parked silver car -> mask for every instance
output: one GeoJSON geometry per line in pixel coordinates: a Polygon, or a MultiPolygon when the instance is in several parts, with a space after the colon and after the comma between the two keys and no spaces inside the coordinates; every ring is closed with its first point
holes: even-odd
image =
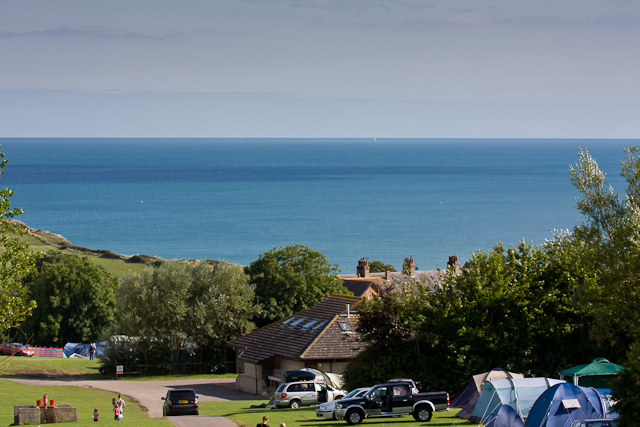
{"type": "MultiPolygon", "coordinates": [[[[334,414],[335,404],[339,399],[329,402],[321,403],[316,410],[317,417],[324,420],[335,420],[336,418],[334,414]]],[[[358,388],[353,390],[343,397],[343,399],[346,399],[354,397],[359,397],[366,393],[366,392],[370,390],[370,387],[366,387],[362,388],[358,388]]]]}
{"type": "Polygon", "coordinates": [[[289,383],[282,383],[275,392],[273,399],[273,404],[277,407],[286,407],[297,408],[301,406],[308,406],[316,404],[320,402],[338,400],[346,395],[346,391],[342,390],[336,389],[324,383],[315,381],[298,381],[289,383]]]}

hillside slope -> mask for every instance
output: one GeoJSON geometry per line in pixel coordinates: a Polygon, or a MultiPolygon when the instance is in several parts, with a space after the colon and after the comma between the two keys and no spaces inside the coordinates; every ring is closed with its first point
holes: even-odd
{"type": "Polygon", "coordinates": [[[114,278],[120,278],[124,272],[130,270],[136,272],[141,272],[146,266],[153,265],[159,265],[167,261],[161,258],[141,254],[130,256],[118,254],[108,250],[97,250],[74,245],[62,236],[46,231],[32,228],[23,223],[19,223],[25,227],[28,233],[21,237],[21,240],[28,244],[31,250],[36,251],[45,252],[56,251],[78,255],[86,256],[109,272],[114,278]]]}

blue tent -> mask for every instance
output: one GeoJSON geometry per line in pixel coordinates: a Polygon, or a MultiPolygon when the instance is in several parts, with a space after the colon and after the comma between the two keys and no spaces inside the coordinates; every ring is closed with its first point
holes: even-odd
{"type": "Polygon", "coordinates": [[[64,354],[66,358],[73,357],[89,357],[89,344],[77,343],[66,343],[63,349],[64,354]]]}
{"type": "Polygon", "coordinates": [[[609,410],[608,401],[601,396],[595,389],[575,385],[565,382],[554,386],[542,393],[531,409],[525,423],[525,427],[569,427],[574,421],[589,418],[603,418],[607,416],[609,410]]]}
{"type": "Polygon", "coordinates": [[[524,427],[524,423],[522,419],[512,407],[508,405],[501,405],[498,409],[494,410],[488,419],[485,427],[524,427]]]}
{"type": "Polygon", "coordinates": [[[528,415],[529,411],[538,397],[550,387],[563,381],[556,379],[542,377],[538,378],[510,378],[485,382],[482,387],[482,392],[475,405],[472,413],[467,419],[476,424],[485,424],[490,414],[501,405],[510,405],[524,420],[528,415]]]}

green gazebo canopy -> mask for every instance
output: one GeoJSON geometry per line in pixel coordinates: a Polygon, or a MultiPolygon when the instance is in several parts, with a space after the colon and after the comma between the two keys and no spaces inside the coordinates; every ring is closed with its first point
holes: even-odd
{"type": "Polygon", "coordinates": [[[574,385],[579,385],[588,387],[603,388],[609,388],[609,381],[616,375],[618,371],[622,370],[623,366],[610,362],[604,358],[596,358],[591,363],[577,366],[564,370],[560,372],[560,379],[564,379],[565,376],[572,377],[574,385]]]}

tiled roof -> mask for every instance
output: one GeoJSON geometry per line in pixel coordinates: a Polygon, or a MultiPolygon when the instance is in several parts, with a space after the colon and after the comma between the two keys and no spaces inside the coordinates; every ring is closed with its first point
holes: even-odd
{"type": "Polygon", "coordinates": [[[258,363],[277,356],[300,361],[305,353],[334,321],[337,316],[347,312],[347,305],[354,311],[364,300],[359,297],[335,294],[329,296],[312,307],[308,309],[259,329],[249,334],[231,341],[228,345],[244,350],[238,359],[251,363],[258,363]]]}
{"type": "MultiPolygon", "coordinates": [[[[338,276],[344,281],[346,287],[354,293],[354,295],[358,295],[355,291],[350,289],[347,285],[348,282],[351,283],[356,280],[382,281],[387,284],[394,286],[399,290],[401,290],[403,284],[411,285],[416,282],[424,282],[430,289],[434,290],[440,283],[441,279],[445,272],[444,270],[425,270],[423,271],[416,271],[413,278],[406,275],[401,272],[377,273],[370,273],[367,278],[360,278],[356,275],[346,274],[338,276]],[[388,274],[390,280],[386,280],[388,274]]],[[[379,281],[375,283],[378,285],[379,281]]]]}
{"type": "Polygon", "coordinates": [[[368,278],[351,277],[347,278],[343,278],[343,285],[356,296],[360,297],[364,296],[365,292],[371,287],[381,286],[386,282],[381,278],[368,278]]]}
{"type": "Polygon", "coordinates": [[[328,326],[304,353],[302,359],[322,360],[333,359],[351,359],[357,355],[365,346],[359,341],[359,335],[355,333],[357,320],[357,315],[348,317],[339,315],[332,320],[328,326]]]}

